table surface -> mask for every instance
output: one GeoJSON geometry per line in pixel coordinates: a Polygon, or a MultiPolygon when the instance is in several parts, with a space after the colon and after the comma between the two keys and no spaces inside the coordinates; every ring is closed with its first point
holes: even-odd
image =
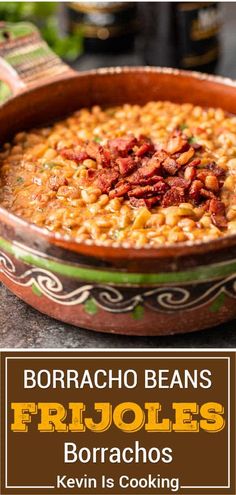
{"type": "MultiPolygon", "coordinates": [[[[236,321],[207,330],[186,335],[181,335],[166,337],[133,337],[117,336],[98,333],[76,328],[56,321],[36,311],[18,299],[0,284],[0,348],[60,348],[64,347],[71,348],[155,348],[163,348],[176,347],[191,348],[212,347],[217,348],[236,347],[236,321]]],[[[225,22],[222,37],[222,55],[217,72],[220,74],[236,78],[236,38],[235,34],[236,26],[236,3],[231,4],[226,3],[222,6],[225,22]]],[[[142,65],[142,60],[138,51],[131,54],[113,56],[112,58],[104,56],[99,58],[95,56],[84,57],[78,61],[77,68],[83,70],[93,67],[115,65],[142,65]]]]}

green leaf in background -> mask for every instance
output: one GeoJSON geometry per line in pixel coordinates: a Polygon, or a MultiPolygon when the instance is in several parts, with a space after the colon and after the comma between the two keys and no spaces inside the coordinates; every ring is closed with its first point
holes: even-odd
{"type": "Polygon", "coordinates": [[[35,24],[40,30],[43,37],[55,53],[66,61],[73,62],[83,51],[83,36],[81,30],[78,29],[74,34],[66,35],[61,32],[59,18],[59,7],[63,9],[63,5],[58,2],[0,2],[0,21],[16,22],[29,21],[35,24]]]}
{"type": "Polygon", "coordinates": [[[193,144],[197,142],[196,138],[194,137],[190,137],[188,140],[189,144],[193,144]]]}
{"type": "MultiPolygon", "coordinates": [[[[33,12],[35,17],[43,18],[45,17],[54,15],[57,10],[57,2],[43,2],[39,1],[41,2],[30,2],[31,5],[33,5],[33,12]]],[[[26,2],[21,2],[24,3],[28,3],[26,2]]]]}

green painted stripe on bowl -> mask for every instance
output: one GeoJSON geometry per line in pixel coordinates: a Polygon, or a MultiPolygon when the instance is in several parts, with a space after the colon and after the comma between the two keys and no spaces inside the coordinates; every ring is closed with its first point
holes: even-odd
{"type": "Polygon", "coordinates": [[[181,282],[204,281],[210,280],[214,278],[225,277],[236,272],[236,260],[234,261],[222,264],[221,263],[208,266],[202,266],[190,271],[169,273],[139,273],[117,272],[98,269],[92,269],[66,264],[31,253],[24,249],[9,242],[0,237],[0,247],[6,252],[13,255],[16,258],[30,265],[36,266],[62,275],[87,281],[101,283],[134,284],[143,284],[143,285],[181,282]]]}

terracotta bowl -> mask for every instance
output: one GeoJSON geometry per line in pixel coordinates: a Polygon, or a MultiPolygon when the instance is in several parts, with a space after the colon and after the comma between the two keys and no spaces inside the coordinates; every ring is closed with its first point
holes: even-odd
{"type": "MultiPolygon", "coordinates": [[[[0,279],[12,292],[38,310],[59,320],[97,331],[135,335],[160,335],[197,330],[216,325],[236,317],[235,299],[236,295],[236,235],[230,236],[205,243],[181,244],[156,248],[133,249],[118,246],[106,247],[91,242],[75,243],[33,225],[0,208],[0,279]]],[[[144,67],[104,69],[76,74],[54,58],[54,62],[37,75],[31,68],[30,76],[22,72],[19,76],[5,64],[0,76],[11,85],[15,96],[0,107],[1,143],[7,142],[17,131],[46,124],[80,108],[96,104],[104,106],[122,104],[126,102],[143,104],[150,100],[170,100],[176,102],[188,102],[205,106],[220,106],[228,112],[236,113],[236,83],[228,79],[169,69],[144,67]]]]}

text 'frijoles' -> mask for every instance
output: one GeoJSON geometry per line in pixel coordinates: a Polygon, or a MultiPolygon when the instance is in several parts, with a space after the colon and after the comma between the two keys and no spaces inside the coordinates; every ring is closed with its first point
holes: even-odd
{"type": "Polygon", "coordinates": [[[54,402],[11,402],[14,418],[10,428],[14,432],[28,432],[31,423],[37,421],[37,429],[41,432],[84,432],[88,430],[95,432],[103,432],[114,426],[121,431],[131,433],[144,429],[148,432],[197,432],[201,430],[208,432],[219,432],[225,427],[224,408],[222,404],[217,402],[208,402],[200,404],[193,402],[173,402],[171,406],[171,412],[167,415],[164,411],[161,403],[157,402],[146,402],[141,405],[135,402],[124,402],[120,403],[115,406],[108,402],[97,402],[88,405],[82,402],[71,402],[66,406],[60,403],[54,402]],[[91,415],[91,406],[93,413],[92,418],[91,415]]]}

